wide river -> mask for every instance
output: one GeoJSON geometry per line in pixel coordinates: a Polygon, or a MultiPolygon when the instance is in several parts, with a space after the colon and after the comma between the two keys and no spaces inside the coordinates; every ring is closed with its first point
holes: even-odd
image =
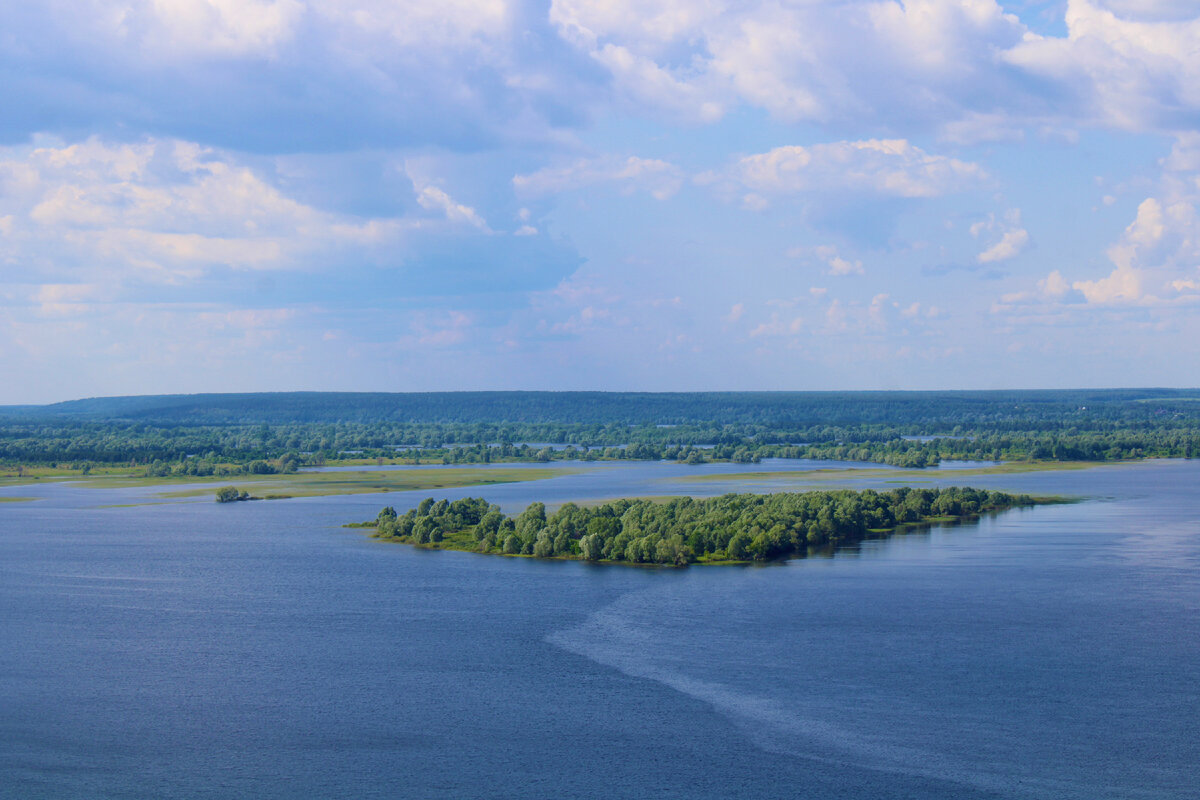
{"type": "MultiPolygon", "coordinates": [[[[341,523],[372,517],[385,502],[409,508],[424,494],[382,494],[219,505],[207,497],[163,502],[152,489],[98,489],[69,484],[10,487],[0,493],[38,500],[0,504],[0,796],[7,798],[650,798],[1196,798],[1200,784],[1200,461],[1152,461],[1084,470],[967,477],[932,469],[922,481],[1084,497],[1086,502],[1013,511],[972,524],[872,541],[835,555],[761,567],[645,569],[425,551],[377,541],[341,523]]],[[[533,500],[783,489],[789,482],[685,481],[688,474],[817,468],[812,461],[760,465],[606,464],[548,480],[439,492],[438,496],[484,495],[514,512],[533,500]]],[[[829,486],[893,486],[878,472],[829,486]]]]}

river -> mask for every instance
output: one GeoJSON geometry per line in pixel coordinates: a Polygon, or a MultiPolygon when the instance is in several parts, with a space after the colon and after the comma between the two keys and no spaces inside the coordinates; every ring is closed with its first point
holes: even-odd
{"type": "MultiPolygon", "coordinates": [[[[703,798],[1193,798],[1200,777],[1200,461],[1150,461],[1080,470],[966,477],[931,469],[921,485],[951,484],[1082,497],[1085,502],[1012,511],[974,523],[871,541],[833,555],[759,567],[632,568],[424,551],[373,540],[342,522],[370,518],[387,502],[403,510],[428,493],[362,495],[219,505],[207,497],[162,501],[155,489],[99,489],[51,483],[0,490],[38,500],[0,506],[0,798],[476,797],[703,798]]],[[[515,512],[534,499],[550,503],[621,496],[782,489],[810,481],[739,480],[733,473],[806,469],[830,464],[773,462],[762,465],[578,464],[582,471],[545,480],[437,492],[438,497],[484,496],[515,512]],[[731,477],[690,482],[697,469],[731,477]]],[[[886,469],[825,486],[891,488],[886,469]]]]}

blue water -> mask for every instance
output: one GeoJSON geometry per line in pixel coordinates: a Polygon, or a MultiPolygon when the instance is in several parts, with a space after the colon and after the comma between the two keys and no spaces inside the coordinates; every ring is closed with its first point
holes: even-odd
{"type": "MultiPolygon", "coordinates": [[[[866,543],[835,555],[758,568],[639,569],[425,551],[374,541],[340,523],[372,516],[382,504],[415,504],[420,492],[219,505],[206,498],[164,502],[150,489],[100,490],[60,484],[5,489],[39,501],[0,505],[0,795],[6,798],[462,797],[1193,798],[1200,780],[1200,462],[1163,461],[1086,470],[969,478],[929,471],[928,485],[953,483],[1087,497],[1082,503],[1009,512],[980,522],[866,543]],[[161,502],[122,509],[97,506],[133,502],[161,502]]],[[[734,470],[733,465],[609,464],[550,480],[437,493],[488,496],[512,510],[532,501],[728,490],[738,481],[686,482],[696,470],[734,470]]],[[[837,485],[890,487],[884,471],[837,485]]],[[[807,484],[791,479],[753,484],[757,490],[807,484]]]]}

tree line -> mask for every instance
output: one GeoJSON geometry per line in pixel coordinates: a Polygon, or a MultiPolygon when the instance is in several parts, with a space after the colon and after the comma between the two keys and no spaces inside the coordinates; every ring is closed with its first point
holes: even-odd
{"type": "Polygon", "coordinates": [[[1180,390],[1121,390],[1104,392],[718,393],[654,395],[615,393],[462,393],[407,395],[334,394],[177,396],[99,399],[0,412],[0,466],[130,466],[149,476],[241,475],[355,459],[444,464],[566,460],[653,460],[749,462],[776,457],[865,461],[920,468],[948,459],[1102,461],[1147,457],[1200,457],[1200,399],[1180,390]]]}

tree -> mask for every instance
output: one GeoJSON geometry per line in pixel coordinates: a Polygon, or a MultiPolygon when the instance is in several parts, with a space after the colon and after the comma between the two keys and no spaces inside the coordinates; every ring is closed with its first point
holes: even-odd
{"type": "Polygon", "coordinates": [[[602,542],[599,536],[592,534],[583,536],[579,541],[580,553],[583,559],[591,561],[601,560],[602,555],[601,550],[602,542]]]}
{"type": "Polygon", "coordinates": [[[532,540],[537,532],[546,526],[545,504],[540,502],[536,502],[529,505],[517,518],[515,522],[517,534],[523,539],[532,540]]]}
{"type": "Polygon", "coordinates": [[[726,555],[729,560],[745,560],[748,556],[748,548],[752,540],[746,533],[737,533],[730,539],[726,549],[726,555]]]}
{"type": "Polygon", "coordinates": [[[240,498],[239,490],[233,486],[226,486],[217,490],[216,495],[216,501],[219,503],[226,503],[238,501],[240,498]]]}

